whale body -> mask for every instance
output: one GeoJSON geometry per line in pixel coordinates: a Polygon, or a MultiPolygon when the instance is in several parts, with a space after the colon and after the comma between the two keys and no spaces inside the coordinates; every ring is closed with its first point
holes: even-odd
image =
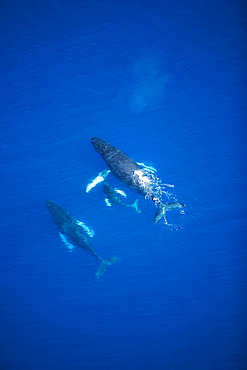
{"type": "Polygon", "coordinates": [[[102,259],[94,250],[92,246],[91,242],[81,222],[77,220],[56,202],[49,200],[47,200],[46,204],[48,209],[57,228],[64,238],[68,238],[69,242],[83,249],[87,253],[91,255],[97,259],[100,263],[100,264],[96,272],[96,278],[102,277],[108,266],[120,260],[116,257],[113,257],[107,260],[102,259]]]}
{"type": "Polygon", "coordinates": [[[136,171],[140,171],[141,167],[133,160],[123,152],[119,149],[111,145],[105,141],[94,136],[91,140],[95,150],[98,152],[106,163],[111,172],[120,180],[128,186],[133,188],[137,191],[144,195],[145,195],[145,191],[141,188],[139,184],[135,183],[133,176],[136,171]]]}
{"type": "Polygon", "coordinates": [[[167,210],[171,210],[176,208],[180,208],[184,206],[184,204],[176,202],[172,203],[163,204],[160,196],[157,191],[158,183],[151,178],[147,171],[143,170],[141,166],[118,148],[111,145],[102,139],[97,137],[91,138],[92,144],[94,148],[101,156],[107,165],[107,166],[113,174],[117,178],[123,182],[128,186],[132,188],[145,197],[153,200],[158,208],[154,218],[155,223],[159,221],[165,215],[167,210]]]}
{"type": "Polygon", "coordinates": [[[138,203],[139,201],[137,198],[133,204],[128,204],[122,201],[120,195],[126,197],[126,194],[122,191],[121,190],[112,188],[105,180],[103,183],[103,189],[106,196],[105,200],[107,205],[111,206],[111,202],[122,205],[123,206],[133,208],[137,213],[141,213],[141,212],[138,207],[138,203]]]}

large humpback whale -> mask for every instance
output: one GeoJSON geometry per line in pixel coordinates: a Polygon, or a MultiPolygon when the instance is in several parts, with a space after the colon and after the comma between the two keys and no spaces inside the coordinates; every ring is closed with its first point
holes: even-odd
{"type": "Polygon", "coordinates": [[[115,257],[110,258],[107,260],[102,259],[94,250],[92,246],[89,238],[81,222],[77,220],[71,215],[67,211],[54,201],[48,200],[46,203],[47,207],[50,212],[54,222],[58,230],[62,235],[63,239],[67,240],[68,244],[71,243],[81,248],[87,253],[91,255],[97,259],[100,263],[95,275],[99,279],[104,273],[108,267],[119,260],[119,258],[115,257]]]}
{"type": "Polygon", "coordinates": [[[161,188],[157,178],[153,176],[141,166],[127,155],[119,149],[115,147],[98,137],[93,137],[91,140],[94,148],[101,156],[107,165],[107,166],[114,175],[128,186],[132,188],[145,197],[151,199],[155,203],[158,208],[154,218],[155,223],[159,221],[165,215],[166,211],[182,207],[185,205],[177,202],[169,203],[162,203],[160,191],[161,188]]]}

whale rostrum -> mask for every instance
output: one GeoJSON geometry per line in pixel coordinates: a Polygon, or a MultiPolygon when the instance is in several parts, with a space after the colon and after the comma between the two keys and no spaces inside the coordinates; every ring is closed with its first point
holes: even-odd
{"type": "Polygon", "coordinates": [[[152,173],[136,162],[119,149],[111,145],[102,139],[97,137],[90,138],[94,149],[99,153],[109,169],[112,173],[117,178],[131,188],[135,190],[146,198],[151,199],[157,207],[157,210],[154,217],[154,223],[158,222],[163,216],[164,218],[167,211],[177,208],[181,208],[185,206],[184,204],[178,202],[168,203],[162,203],[162,190],[158,178],[152,173]]]}
{"type": "Polygon", "coordinates": [[[87,253],[96,258],[100,263],[95,275],[97,279],[101,277],[109,266],[116,262],[120,260],[120,259],[116,257],[112,257],[106,260],[102,259],[96,252],[93,248],[89,236],[89,229],[81,222],[77,220],[56,202],[47,199],[46,205],[59,232],[62,240],[69,246],[72,245],[72,247],[69,247],[70,251],[73,247],[75,245],[83,249],[87,253]]]}

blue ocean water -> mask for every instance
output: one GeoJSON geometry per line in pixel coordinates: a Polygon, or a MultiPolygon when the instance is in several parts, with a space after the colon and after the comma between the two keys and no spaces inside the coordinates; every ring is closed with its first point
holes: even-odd
{"type": "Polygon", "coordinates": [[[220,0],[201,2],[176,0],[169,3],[161,0],[105,1],[54,0],[49,2],[11,0],[1,5],[1,165],[2,178],[1,225],[1,347],[0,370],[41,370],[45,369],[98,370],[241,370],[247,368],[246,347],[246,280],[246,126],[246,30],[243,1],[220,0]],[[186,204],[185,209],[171,211],[167,214],[168,226],[163,221],[153,224],[155,205],[124,185],[111,174],[107,179],[110,184],[125,191],[127,204],[139,199],[140,214],[120,205],[106,206],[101,184],[86,194],[86,185],[105,168],[104,160],[94,151],[90,139],[93,135],[99,137],[122,150],[137,161],[156,168],[158,175],[164,183],[176,185],[170,191],[178,201],[186,204]],[[77,247],[71,254],[61,240],[45,204],[47,199],[52,199],[94,230],[93,247],[104,259],[115,255],[122,260],[109,268],[99,281],[95,279],[98,261],[77,247]]]}

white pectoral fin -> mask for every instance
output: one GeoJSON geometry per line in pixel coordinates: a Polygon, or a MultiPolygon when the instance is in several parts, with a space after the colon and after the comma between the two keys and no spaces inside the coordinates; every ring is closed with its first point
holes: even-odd
{"type": "Polygon", "coordinates": [[[126,198],[127,196],[125,192],[119,189],[116,188],[114,189],[115,191],[116,192],[122,196],[126,198]]]}
{"type": "Polygon", "coordinates": [[[108,198],[105,198],[105,200],[106,206],[111,207],[112,206],[108,198]]]}
{"type": "Polygon", "coordinates": [[[86,234],[90,237],[93,237],[95,235],[94,230],[89,227],[84,223],[80,221],[76,220],[78,221],[76,221],[78,225],[82,227],[83,231],[87,233],[86,234]]]}
{"type": "Polygon", "coordinates": [[[155,168],[152,166],[148,166],[143,163],[137,162],[136,163],[145,170],[149,172],[153,173],[157,172],[156,168],[155,168]]]}
{"type": "Polygon", "coordinates": [[[88,184],[86,187],[86,192],[89,193],[89,191],[93,188],[98,184],[104,181],[107,176],[110,172],[110,170],[106,169],[101,172],[89,183],[88,184]]]}
{"type": "Polygon", "coordinates": [[[70,252],[72,252],[74,248],[74,245],[68,241],[67,237],[63,234],[59,232],[59,235],[62,241],[65,245],[66,247],[69,251],[70,252]]]}

